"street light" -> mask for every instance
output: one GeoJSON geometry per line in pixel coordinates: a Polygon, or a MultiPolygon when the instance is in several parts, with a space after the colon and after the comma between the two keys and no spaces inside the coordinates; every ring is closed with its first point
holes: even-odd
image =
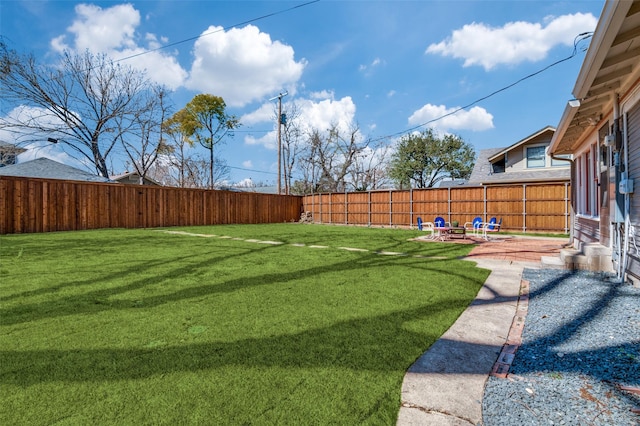
{"type": "Polygon", "coordinates": [[[281,93],[277,96],[269,99],[269,102],[273,100],[278,99],[278,110],[277,121],[278,127],[277,131],[278,149],[278,174],[277,193],[281,195],[281,151],[282,153],[281,146],[281,125],[283,124],[282,115],[282,97],[288,95],[288,91],[283,92],[285,93],[281,93]]]}

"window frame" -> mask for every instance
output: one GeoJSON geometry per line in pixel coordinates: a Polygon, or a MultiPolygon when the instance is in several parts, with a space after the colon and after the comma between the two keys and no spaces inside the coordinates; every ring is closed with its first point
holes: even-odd
{"type": "MultiPolygon", "coordinates": [[[[538,169],[547,167],[547,149],[548,145],[544,144],[538,144],[536,145],[531,145],[524,147],[524,157],[525,161],[526,169],[538,169]],[[530,165],[531,160],[529,154],[529,149],[542,149],[542,165],[534,166],[530,165]]],[[[540,161],[539,159],[534,161],[540,161]]]]}

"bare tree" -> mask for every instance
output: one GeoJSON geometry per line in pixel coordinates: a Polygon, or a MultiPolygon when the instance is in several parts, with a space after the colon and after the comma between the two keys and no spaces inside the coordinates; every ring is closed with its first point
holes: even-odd
{"type": "Polygon", "coordinates": [[[364,191],[380,189],[389,184],[390,180],[387,174],[390,148],[388,144],[383,142],[372,148],[369,146],[362,150],[359,154],[354,157],[354,162],[350,170],[350,181],[355,191],[364,191]]]}
{"type": "Polygon", "coordinates": [[[299,168],[303,176],[304,181],[295,185],[296,192],[303,189],[306,193],[311,192],[341,192],[346,190],[349,183],[348,176],[354,165],[357,157],[368,145],[367,141],[362,141],[358,127],[354,126],[343,133],[335,123],[327,132],[322,133],[316,129],[312,130],[305,150],[299,160],[299,168]]]}
{"type": "Polygon", "coordinates": [[[95,55],[87,51],[81,54],[67,52],[63,55],[59,64],[48,66],[38,64],[32,55],[20,55],[0,40],[0,96],[7,105],[21,106],[25,109],[41,111],[40,115],[24,114],[17,118],[1,120],[0,127],[35,138],[42,138],[45,134],[50,140],[67,146],[84,161],[94,165],[97,172],[105,177],[110,177],[106,162],[117,142],[123,138],[137,115],[147,107],[143,95],[152,87],[144,73],[111,61],[106,55],[95,55]]]}
{"type": "Polygon", "coordinates": [[[122,145],[137,173],[140,177],[140,184],[143,184],[145,178],[156,162],[159,155],[173,151],[163,136],[163,124],[168,111],[167,98],[167,90],[163,87],[157,86],[147,93],[146,108],[136,112],[130,121],[116,120],[121,127],[119,133],[122,145]]]}

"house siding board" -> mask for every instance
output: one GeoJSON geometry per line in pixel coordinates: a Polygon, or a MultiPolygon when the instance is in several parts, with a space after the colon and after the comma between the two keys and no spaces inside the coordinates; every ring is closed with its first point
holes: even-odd
{"type": "MultiPolygon", "coordinates": [[[[627,134],[629,150],[629,178],[634,179],[635,184],[640,186],[640,101],[627,112],[627,134]]],[[[631,202],[630,219],[632,224],[640,227],[640,197],[636,196],[631,196],[631,202]]]]}
{"type": "Polygon", "coordinates": [[[600,243],[600,231],[599,221],[594,219],[582,217],[576,217],[574,224],[574,235],[577,240],[583,243],[600,243]]]}
{"type": "Polygon", "coordinates": [[[628,273],[632,276],[638,280],[640,280],[640,257],[638,257],[638,254],[633,253],[635,254],[630,254],[628,258],[627,273],[628,273]]]}

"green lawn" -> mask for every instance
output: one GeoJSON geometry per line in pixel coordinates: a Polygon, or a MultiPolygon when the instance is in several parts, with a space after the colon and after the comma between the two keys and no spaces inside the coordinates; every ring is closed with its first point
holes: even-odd
{"type": "Polygon", "coordinates": [[[408,241],[419,231],[291,224],[175,228],[170,230],[200,235],[168,233],[157,230],[111,230],[0,236],[0,425],[76,424],[258,424],[395,424],[400,402],[400,387],[405,371],[455,320],[475,296],[489,273],[457,258],[468,253],[472,246],[408,241]]]}

